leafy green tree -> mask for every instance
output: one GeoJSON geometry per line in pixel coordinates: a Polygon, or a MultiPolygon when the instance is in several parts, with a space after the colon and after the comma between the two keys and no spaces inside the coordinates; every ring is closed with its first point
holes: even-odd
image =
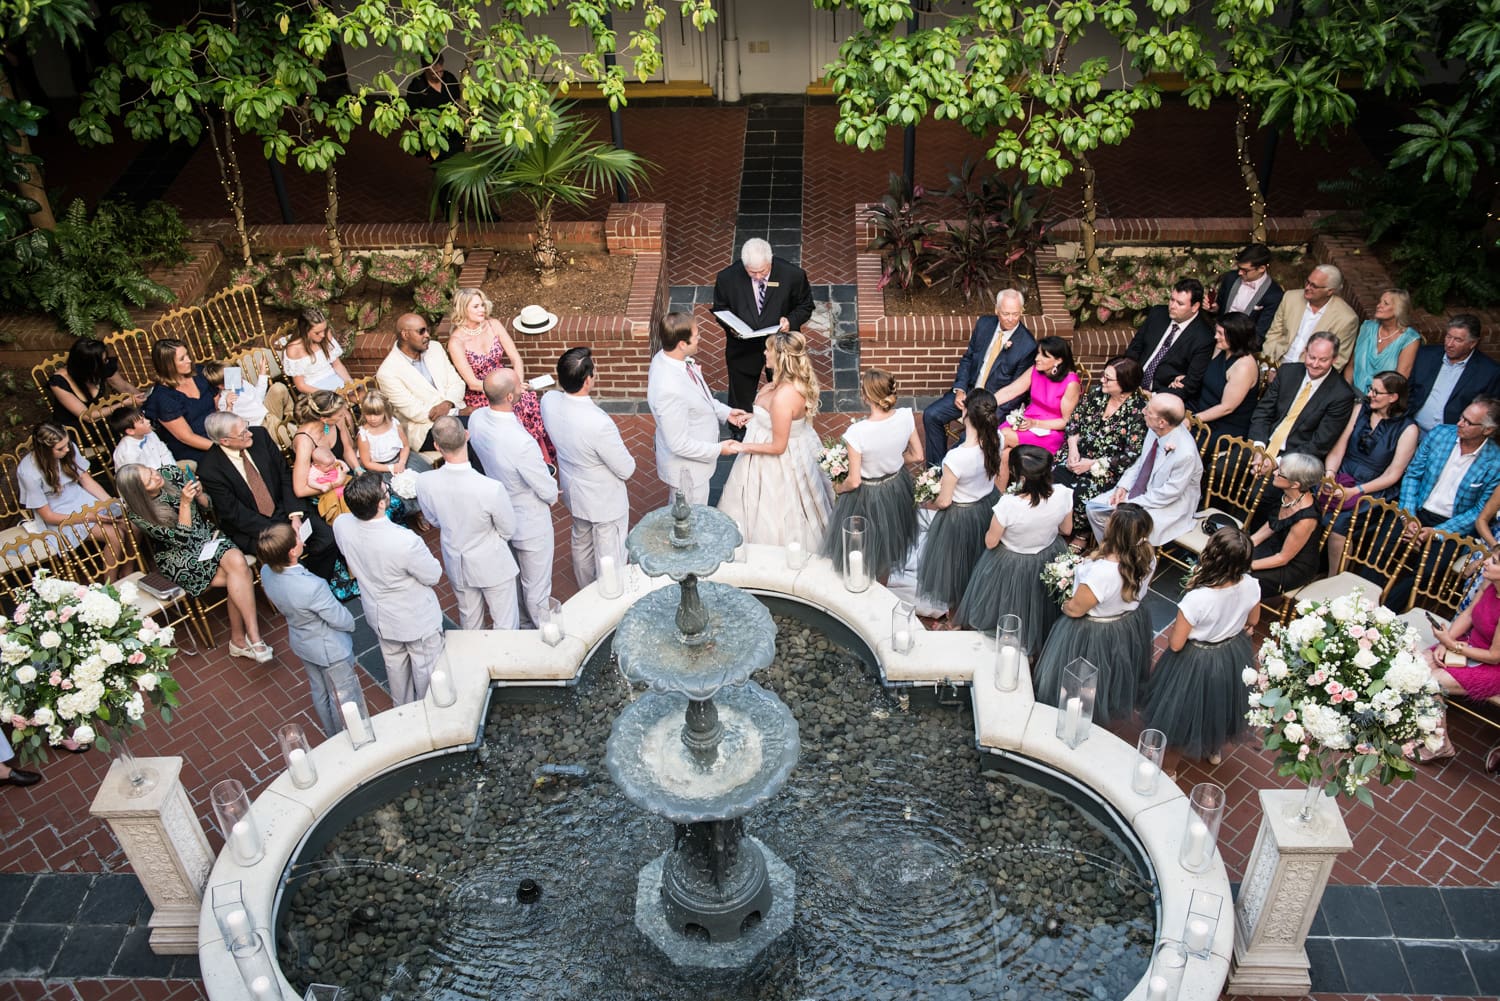
{"type": "Polygon", "coordinates": [[[536,226],[532,250],[542,286],[555,286],[560,255],[552,235],[552,220],[556,204],[584,206],[601,192],[622,183],[636,188],[650,165],[634,153],[591,139],[592,126],[568,110],[565,104],[549,109],[556,124],[547,138],[538,138],[522,149],[502,139],[503,130],[490,129],[465,152],[441,162],[437,167],[438,197],[452,198],[452,219],[464,215],[490,219],[512,195],[524,199],[534,210],[536,226]]]}
{"type": "Polygon", "coordinates": [[[1001,170],[1018,169],[1031,182],[1055,188],[1077,168],[1083,175],[1084,256],[1093,267],[1096,241],[1094,171],[1087,155],[1101,145],[1118,145],[1130,135],[1136,115],[1159,104],[1159,90],[1146,75],[1129,80],[1125,71],[1172,72],[1202,59],[1202,41],[1198,29],[1185,18],[1186,0],[1152,0],[1140,11],[1128,0],[1052,0],[1030,3],[978,0],[962,14],[941,14],[934,25],[908,33],[902,30],[914,13],[911,0],[814,0],[820,8],[856,7],[864,27],[841,46],[838,60],[828,68],[828,78],[839,101],[838,139],[861,149],[882,147],[889,127],[913,125],[927,117],[957,121],[974,134],[995,137],[988,155],[1001,170]],[[1086,32],[1107,35],[1115,44],[1115,55],[1079,60],[1069,53],[1086,32]]]}

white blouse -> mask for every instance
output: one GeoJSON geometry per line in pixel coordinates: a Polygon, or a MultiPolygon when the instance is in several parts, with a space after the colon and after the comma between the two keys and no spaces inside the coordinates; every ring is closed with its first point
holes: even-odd
{"type": "Polygon", "coordinates": [[[389,464],[399,457],[402,446],[399,430],[400,425],[395,418],[390,418],[390,425],[385,432],[374,433],[366,426],[361,426],[358,430],[358,437],[368,443],[372,460],[384,464],[389,464]]]}
{"type": "Polygon", "coordinates": [[[994,517],[1005,530],[1000,543],[1011,551],[1022,554],[1034,554],[1044,549],[1058,537],[1063,523],[1072,512],[1073,492],[1069,487],[1054,486],[1049,497],[1032,507],[1029,499],[1019,494],[1004,494],[994,508],[994,517]]]}
{"type": "Polygon", "coordinates": [[[905,450],[915,426],[911,408],[900,408],[891,412],[890,416],[878,421],[863,419],[853,424],[843,435],[844,440],[861,454],[860,478],[878,478],[896,473],[902,467],[905,450]]]}
{"type": "Polygon", "coordinates": [[[943,466],[955,474],[957,481],[952,498],[953,503],[972,503],[986,498],[994,489],[993,478],[986,472],[982,448],[978,444],[970,446],[961,445],[950,450],[944,458],[943,466]]]}
{"type": "Polygon", "coordinates": [[[1075,588],[1087,584],[1097,599],[1097,604],[1086,614],[1091,617],[1108,617],[1122,614],[1139,607],[1146,588],[1144,584],[1135,600],[1127,601],[1122,598],[1123,582],[1117,563],[1108,560],[1096,559],[1082,561],[1075,573],[1075,588]]]}
{"type": "Polygon", "coordinates": [[[1211,643],[1219,642],[1230,638],[1242,630],[1251,611],[1260,602],[1261,592],[1260,582],[1247,573],[1233,584],[1222,588],[1196,588],[1183,595],[1179,603],[1179,610],[1191,626],[1188,639],[1211,643]]]}
{"type": "Polygon", "coordinates": [[[343,379],[333,368],[333,363],[341,358],[343,354],[342,348],[337,341],[330,337],[326,342],[327,354],[315,348],[311,355],[293,359],[284,355],[282,361],[282,369],[289,380],[300,376],[316,389],[336,391],[344,385],[343,379]]]}

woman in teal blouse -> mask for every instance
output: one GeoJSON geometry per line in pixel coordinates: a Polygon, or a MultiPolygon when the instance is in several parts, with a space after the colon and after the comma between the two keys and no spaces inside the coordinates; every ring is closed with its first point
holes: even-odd
{"type": "Polygon", "coordinates": [[[1382,293],[1374,311],[1374,319],[1364,321],[1359,328],[1352,358],[1343,373],[1358,394],[1367,396],[1372,378],[1379,372],[1392,369],[1409,378],[1422,340],[1420,334],[1410,326],[1411,302],[1409,294],[1404,290],[1391,288],[1382,293]]]}

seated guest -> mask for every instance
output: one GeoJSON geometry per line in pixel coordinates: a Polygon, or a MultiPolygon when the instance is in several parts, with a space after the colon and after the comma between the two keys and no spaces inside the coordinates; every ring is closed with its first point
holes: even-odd
{"type": "Polygon", "coordinates": [[[1276,366],[1304,361],[1302,356],[1314,333],[1330,333],[1336,348],[1335,366],[1342,369],[1351,359],[1359,319],[1353,308],[1338,295],[1343,283],[1341,271],[1331,265],[1321,265],[1313,269],[1301,290],[1288,291],[1283,298],[1265,336],[1261,351],[1276,366]]]}
{"type": "Polygon", "coordinates": [[[965,438],[944,456],[938,496],[928,506],[935,511],[926,535],[918,572],[918,594],[927,604],[944,606],[948,616],[956,609],[967,588],[974,567],[983,551],[983,541],[993,507],[1000,497],[995,485],[1001,461],[994,397],[987,390],[975,389],[967,400],[963,416],[965,438]]]}
{"type": "Polygon", "coordinates": [[[1021,444],[1036,445],[1055,455],[1066,441],[1064,431],[1081,397],[1081,381],[1078,377],[1070,343],[1065,338],[1050,336],[1040,341],[1029,385],[1029,401],[1018,424],[1012,426],[1008,416],[999,429],[1005,448],[1009,449],[1021,444]]]}
{"type": "MultiPolygon", "coordinates": [[[[1437,643],[1426,652],[1429,669],[1445,695],[1481,701],[1500,695],[1500,624],[1500,553],[1490,553],[1480,571],[1483,586],[1474,604],[1460,611],[1447,628],[1434,627],[1433,635],[1437,643]],[[1447,664],[1448,653],[1463,658],[1463,666],[1447,664]]],[[[1451,757],[1457,752],[1448,736],[1445,707],[1437,733],[1443,734],[1441,746],[1420,756],[1424,762],[1451,757]]]]}
{"type": "Polygon", "coordinates": [[[355,472],[364,472],[358,461],[358,454],[352,443],[351,431],[348,425],[348,404],[344,398],[332,391],[321,390],[298,398],[295,410],[298,427],[292,437],[292,490],[298,498],[314,498],[325,492],[313,480],[313,454],[318,448],[326,449],[339,461],[355,472]]]}
{"type": "MultiPolygon", "coordinates": [[[[44,422],[35,426],[30,437],[31,450],[21,458],[16,471],[19,501],[22,507],[31,511],[46,531],[60,532],[71,547],[83,542],[84,534],[77,526],[60,527],[66,519],[98,501],[110,500],[110,496],[89,472],[90,464],[64,429],[58,425],[44,422]]],[[[90,532],[113,553],[121,552],[122,543],[114,526],[117,506],[90,532]]]]}
{"type": "Polygon", "coordinates": [[[968,395],[979,387],[994,396],[998,409],[1004,409],[1023,399],[1028,391],[1037,345],[1031,333],[1022,322],[1024,299],[1020,291],[1005,289],[996,296],[995,316],[981,317],[976,323],[968,346],[960,361],[949,391],[924,409],[922,417],[924,429],[924,456],[928,465],[941,465],[947,452],[946,426],[960,416],[968,395]]]}
{"type": "Polygon", "coordinates": [[[139,409],[133,406],[123,406],[113,412],[108,419],[112,433],[119,439],[113,454],[113,467],[117,470],[125,465],[137,464],[152,468],[159,468],[166,465],[175,465],[176,461],[168,447],[154,431],[150,422],[139,409]]]}
{"type": "Polygon", "coordinates": [[[291,472],[265,428],[251,428],[244,419],[230,413],[216,412],[208,417],[204,426],[213,444],[198,465],[198,475],[210,498],[222,531],[243,550],[258,541],[261,530],[285,521],[307,534],[305,560],[309,568],[335,587],[335,597],[341,589],[354,594],[330,527],[291,490],[291,472]]]}
{"type": "Polygon", "coordinates": [[[1466,408],[1455,425],[1440,425],[1423,437],[1400,485],[1400,505],[1418,519],[1423,527],[1461,535],[1473,534],[1478,517],[1490,495],[1500,484],[1500,448],[1492,440],[1500,421],[1500,400],[1480,396],[1466,408]]]}
{"type": "Polygon", "coordinates": [[[425,697],[432,670],[443,652],[443,617],[434,587],[442,577],[442,569],[420,536],[391,522],[384,514],[389,493],[378,474],[361,474],[346,488],[345,497],[353,517],[343,518],[332,528],[341,549],[348,553],[349,565],[360,585],[361,600],[367,621],[377,635],[388,678],[393,702],[399,706],[425,697]]]}
{"type": "Polygon", "coordinates": [[[16,757],[13,747],[6,738],[4,733],[0,730],[0,786],[12,786],[21,787],[33,785],[40,781],[42,777],[38,772],[21,769],[16,766],[16,757]]]}
{"type": "Polygon", "coordinates": [[[1143,366],[1142,387],[1152,392],[1168,392],[1185,399],[1195,399],[1199,394],[1203,378],[1214,348],[1213,332],[1202,312],[1204,289],[1198,279],[1184,278],[1174,285],[1167,305],[1152,307],[1124,353],[1143,366]]]}
{"type": "Polygon", "coordinates": [[[1093,717],[1100,724],[1130,718],[1136,705],[1138,689],[1148,678],[1152,652],[1152,633],[1149,614],[1140,607],[1154,573],[1155,553],[1149,538],[1153,530],[1151,515],[1137,503],[1123,502],[1111,512],[1101,547],[1075,569],[1073,593],[1062,606],[1062,618],[1052,627],[1034,671],[1036,701],[1059,707],[1063,672],[1075,659],[1084,658],[1099,670],[1093,717]]]}
{"type": "Polygon", "coordinates": [[[1210,536],[1197,563],[1186,581],[1176,617],[1168,635],[1168,649],[1161,654],[1148,685],[1145,714],[1146,726],[1159,730],[1166,736],[1167,751],[1161,768],[1174,780],[1180,755],[1206,760],[1210,766],[1220,764],[1220,749],[1246,729],[1244,669],[1256,666],[1256,654],[1248,633],[1259,620],[1261,588],[1250,572],[1253,548],[1249,537],[1239,529],[1226,526],[1210,536]]]}
{"type": "Polygon", "coordinates": [[[1066,487],[1053,485],[1051,476],[1052,456],[1037,445],[1019,445],[1011,452],[1012,472],[1018,489],[1002,495],[994,506],[984,543],[988,550],[979,558],[955,617],[969,629],[993,632],[1003,614],[1018,614],[1022,624],[1022,642],[1029,658],[1036,658],[1060,610],[1041,582],[1041,569],[1067,549],[1062,537],[1072,533],[1072,491],[1066,487]]]}
{"type": "Polygon", "coordinates": [[[1114,509],[1127,501],[1150,513],[1151,545],[1160,545],[1171,541],[1190,528],[1201,497],[1202,463],[1196,444],[1185,424],[1185,412],[1181,398],[1167,393],[1153,394],[1145,410],[1146,440],[1134,463],[1120,474],[1113,490],[1095,497],[1086,504],[1086,512],[1096,539],[1102,542],[1114,509]]]}
{"type": "Polygon", "coordinates": [[[1146,434],[1144,417],[1146,401],[1138,391],[1142,374],[1141,366],[1131,358],[1121,356],[1110,360],[1101,372],[1097,385],[1083,397],[1068,423],[1066,449],[1060,451],[1052,473],[1055,483],[1072,488],[1073,495],[1075,532],[1087,524],[1085,503],[1114,485],[1118,471],[1125,469],[1141,454],[1146,434]]]}
{"type": "Polygon", "coordinates": [[[1488,547],[1492,548],[1500,546],[1500,487],[1497,487],[1486,502],[1476,521],[1475,534],[1488,547]]]}
{"type": "Polygon", "coordinates": [[[390,477],[409,468],[417,472],[425,472],[432,468],[431,464],[411,447],[410,441],[400,422],[392,413],[391,404],[379,390],[373,390],[365,395],[360,407],[360,425],[357,432],[357,462],[363,469],[380,473],[389,486],[390,477]]]}
{"type": "Polygon", "coordinates": [[[869,416],[852,424],[842,435],[849,455],[849,471],[843,482],[834,485],[836,497],[822,551],[838,567],[844,566],[844,526],[850,516],[866,518],[865,557],[867,572],[882,583],[888,578],[892,568],[903,564],[918,539],[918,521],[913,499],[914,484],[906,463],[922,461],[921,440],[910,408],[898,408],[895,377],[879,369],[869,367],[861,377],[861,394],[869,409],[869,416]]]}
{"type": "Polygon", "coordinates": [[[302,662],[308,679],[313,709],[326,736],[343,731],[343,720],[337,706],[331,672],[354,670],[352,635],[356,624],[350,612],[332,596],[325,582],[300,565],[304,545],[290,524],[275,524],[260,533],[257,554],[263,565],[260,578],[266,596],[287,621],[289,647],[302,662]]]}
{"type": "Polygon", "coordinates": [[[232,541],[218,533],[204,513],[208,502],[200,480],[189,479],[183,470],[172,463],[156,469],[133,463],[121,467],[115,472],[121,496],[132,523],[142,531],[151,544],[158,570],[189,594],[197,597],[211,587],[222,587],[227,590],[230,633],[229,655],[266,663],[272,659],[273,649],[262,640],[256,613],[253,577],[242,552],[232,541]]]}
{"type": "Polygon", "coordinates": [[[225,369],[231,367],[217,360],[205,361],[202,366],[203,374],[217,392],[216,405],[218,409],[234,413],[245,418],[250,425],[265,427],[279,445],[288,438],[284,426],[292,417],[292,398],[285,386],[270,380],[268,355],[261,350],[246,356],[258,366],[255,372],[241,370],[240,387],[236,390],[225,389],[225,369]]]}
{"type": "Polygon", "coordinates": [[[1254,336],[1251,350],[1263,340],[1284,295],[1283,288],[1268,274],[1272,256],[1266,245],[1257,243],[1246,246],[1236,257],[1236,270],[1224,275],[1220,281],[1215,302],[1217,313],[1220,319],[1230,313],[1240,313],[1250,317],[1254,325],[1254,336]]]}
{"type": "Polygon", "coordinates": [[[389,403],[392,415],[404,425],[409,443],[415,451],[431,451],[434,447],[429,436],[433,424],[439,417],[450,414],[464,418],[470,411],[462,405],[466,384],[454,369],[443,345],[432,345],[427,322],[413,312],[398,317],[396,342],[377,370],[376,378],[380,391],[389,403]]]}
{"type": "Polygon", "coordinates": [[[47,380],[47,387],[55,424],[83,432],[83,421],[100,421],[111,415],[112,410],[101,410],[94,405],[102,396],[124,393],[133,397],[132,403],[137,406],[145,402],[146,395],[120,374],[118,362],[102,342],[89,337],[79,337],[69,351],[64,365],[47,380]]]}
{"type": "Polygon", "coordinates": [[[552,593],[555,536],[551,510],[560,496],[558,483],[549,472],[539,446],[514,415],[513,408],[519,394],[513,371],[498,368],[485,377],[485,388],[490,405],[474,412],[470,419],[470,448],[481,457],[485,474],[503,485],[515,512],[516,528],[508,542],[518,564],[523,626],[534,628],[540,623],[552,593]]]}
{"type": "Polygon", "coordinates": [[[1411,297],[1405,290],[1392,288],[1382,293],[1374,311],[1374,319],[1365,321],[1359,327],[1352,359],[1342,372],[1357,393],[1363,395],[1368,392],[1371,379],[1378,371],[1395,370],[1405,377],[1411,374],[1422,339],[1420,334],[1409,325],[1411,297]]]}
{"type": "Polygon", "coordinates": [[[1253,353],[1255,329],[1251,318],[1244,313],[1231,312],[1221,314],[1215,326],[1214,338],[1215,350],[1206,369],[1199,395],[1190,402],[1190,410],[1211,429],[1210,454],[1215,440],[1225,435],[1244,437],[1247,433],[1257,404],[1259,372],[1253,353]]]}
{"type": "Polygon", "coordinates": [[[1315,502],[1324,473],[1323,461],[1316,457],[1295,452],[1282,455],[1271,483],[1281,496],[1277,507],[1250,537],[1254,547],[1251,571],[1265,597],[1272,597],[1305,585],[1319,574],[1321,559],[1318,535],[1321,519],[1315,502]]]}
{"type": "Polygon", "coordinates": [[[178,461],[198,461],[213,443],[204,431],[204,420],[217,409],[215,391],[194,362],[185,344],[177,339],[164,338],[155,342],[152,351],[152,362],[157,382],[142,408],[178,461]]]}
{"type": "MultiPolygon", "coordinates": [[[[1272,462],[1285,451],[1312,455],[1321,461],[1333,448],[1346,425],[1353,410],[1354,394],[1347,382],[1332,373],[1337,346],[1335,335],[1320,330],[1312,336],[1305,351],[1303,363],[1285,363],[1256,406],[1249,430],[1249,438],[1265,448],[1272,462]]],[[[1268,466],[1259,472],[1265,476],[1271,471],[1268,466]]]]}
{"type": "Polygon", "coordinates": [[[325,314],[317,308],[307,308],[298,317],[296,331],[287,339],[281,369],[299,393],[310,394],[319,390],[337,391],[353,381],[341,360],[343,351],[325,314]]]}
{"type": "MultiPolygon", "coordinates": [[[[455,292],[450,317],[451,331],[447,347],[454,368],[465,384],[464,405],[471,409],[487,406],[482,380],[489,372],[502,368],[511,368],[521,389],[514,412],[518,420],[537,441],[547,462],[556,462],[556,453],[544,427],[538,395],[527,385],[522,358],[511,335],[501,321],[492,316],[493,304],[480,288],[460,288],[455,292]]],[[[518,330],[535,336],[556,326],[558,317],[539,306],[527,306],[513,321],[518,330]]]]}
{"type": "Polygon", "coordinates": [[[1364,498],[1393,499],[1397,497],[1399,484],[1416,450],[1420,432],[1406,411],[1408,381],[1396,371],[1382,371],[1372,378],[1367,398],[1354,413],[1340,438],[1325,461],[1325,467],[1347,491],[1342,509],[1336,516],[1328,546],[1329,568],[1340,567],[1349,522],[1356,507],[1364,498]]]}
{"type": "Polygon", "coordinates": [[[1481,332],[1480,319],[1472,314],[1458,314],[1448,319],[1443,345],[1424,345],[1419,348],[1411,374],[1411,405],[1415,420],[1425,434],[1441,424],[1456,424],[1462,412],[1477,396],[1500,396],[1500,366],[1478,348],[1481,332]]]}

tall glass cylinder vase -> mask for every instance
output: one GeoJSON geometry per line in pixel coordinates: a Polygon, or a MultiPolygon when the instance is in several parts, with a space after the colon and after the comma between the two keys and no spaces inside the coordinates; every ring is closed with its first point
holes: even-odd
{"type": "Polygon", "coordinates": [[[119,766],[120,786],[128,798],[136,798],[144,795],[156,787],[158,780],[157,770],[145,765],[135,756],[129,743],[128,732],[122,730],[112,734],[110,738],[110,747],[119,766]]]}
{"type": "Polygon", "coordinates": [[[542,621],[539,625],[542,640],[549,646],[556,646],[561,643],[565,635],[561,603],[555,598],[548,598],[542,621]]]}
{"type": "Polygon", "coordinates": [[[277,737],[292,783],[299,789],[311,788],[317,782],[317,773],[310,756],[310,748],[304,731],[300,724],[288,723],[278,728],[277,737]]]}
{"type": "Polygon", "coordinates": [[[1321,801],[1325,795],[1325,784],[1321,776],[1310,782],[1294,812],[1288,811],[1290,821],[1306,830],[1316,829],[1323,821],[1320,813],[1321,801]]]}
{"type": "Polygon", "coordinates": [[[1162,770],[1162,764],[1166,748],[1166,737],[1162,731],[1155,729],[1142,730],[1137,742],[1137,758],[1132,762],[1131,787],[1136,794],[1149,797],[1155,795],[1162,770]]]}
{"type": "Polygon", "coordinates": [[[891,612],[891,641],[894,652],[901,654],[910,653],[915,643],[915,605],[905,601],[898,601],[891,612]]]}
{"type": "Polygon", "coordinates": [[[236,880],[211,886],[210,896],[211,906],[227,949],[233,949],[238,946],[254,945],[254,922],[243,900],[242,882],[236,880]]]}
{"type": "Polygon", "coordinates": [[[1087,739],[1092,722],[1092,713],[1098,685],[1098,668],[1085,658],[1077,658],[1064,668],[1059,689],[1056,737],[1070,748],[1075,748],[1087,739]]]}
{"type": "Polygon", "coordinates": [[[252,932],[252,937],[245,943],[233,946],[231,950],[237,969],[253,1001],[282,1001],[277,972],[264,938],[257,933],[252,932]]]}
{"type": "Polygon", "coordinates": [[[1028,659],[1021,635],[1023,624],[1021,617],[1012,613],[1000,616],[996,631],[996,655],[994,675],[994,683],[997,690],[1008,692],[1016,690],[1022,670],[1028,666],[1028,659]]]}
{"type": "Polygon", "coordinates": [[[350,741],[352,747],[356,750],[375,741],[376,737],[373,724],[369,717],[361,684],[353,669],[346,669],[329,672],[329,683],[332,687],[339,720],[350,741]]]}
{"type": "Polygon", "coordinates": [[[226,779],[216,784],[211,791],[211,803],[226,844],[235,862],[245,866],[253,865],[263,858],[264,850],[262,838],[251,812],[250,802],[243,784],[234,779],[226,779]]]}
{"type": "Polygon", "coordinates": [[[1181,942],[1163,938],[1156,947],[1147,981],[1146,1001],[1177,1001],[1180,994],[1189,955],[1181,942]]]}
{"type": "Polygon", "coordinates": [[[844,584],[847,590],[854,593],[859,593],[869,589],[870,577],[867,561],[866,540],[867,525],[864,516],[854,515],[847,518],[842,528],[842,535],[844,546],[844,563],[843,570],[844,584]]]}
{"type": "Polygon", "coordinates": [[[1226,795],[1223,787],[1210,783],[1200,783],[1193,787],[1189,796],[1189,807],[1179,860],[1184,869],[1196,873],[1206,872],[1213,863],[1217,838],[1226,804],[1226,795]]]}

